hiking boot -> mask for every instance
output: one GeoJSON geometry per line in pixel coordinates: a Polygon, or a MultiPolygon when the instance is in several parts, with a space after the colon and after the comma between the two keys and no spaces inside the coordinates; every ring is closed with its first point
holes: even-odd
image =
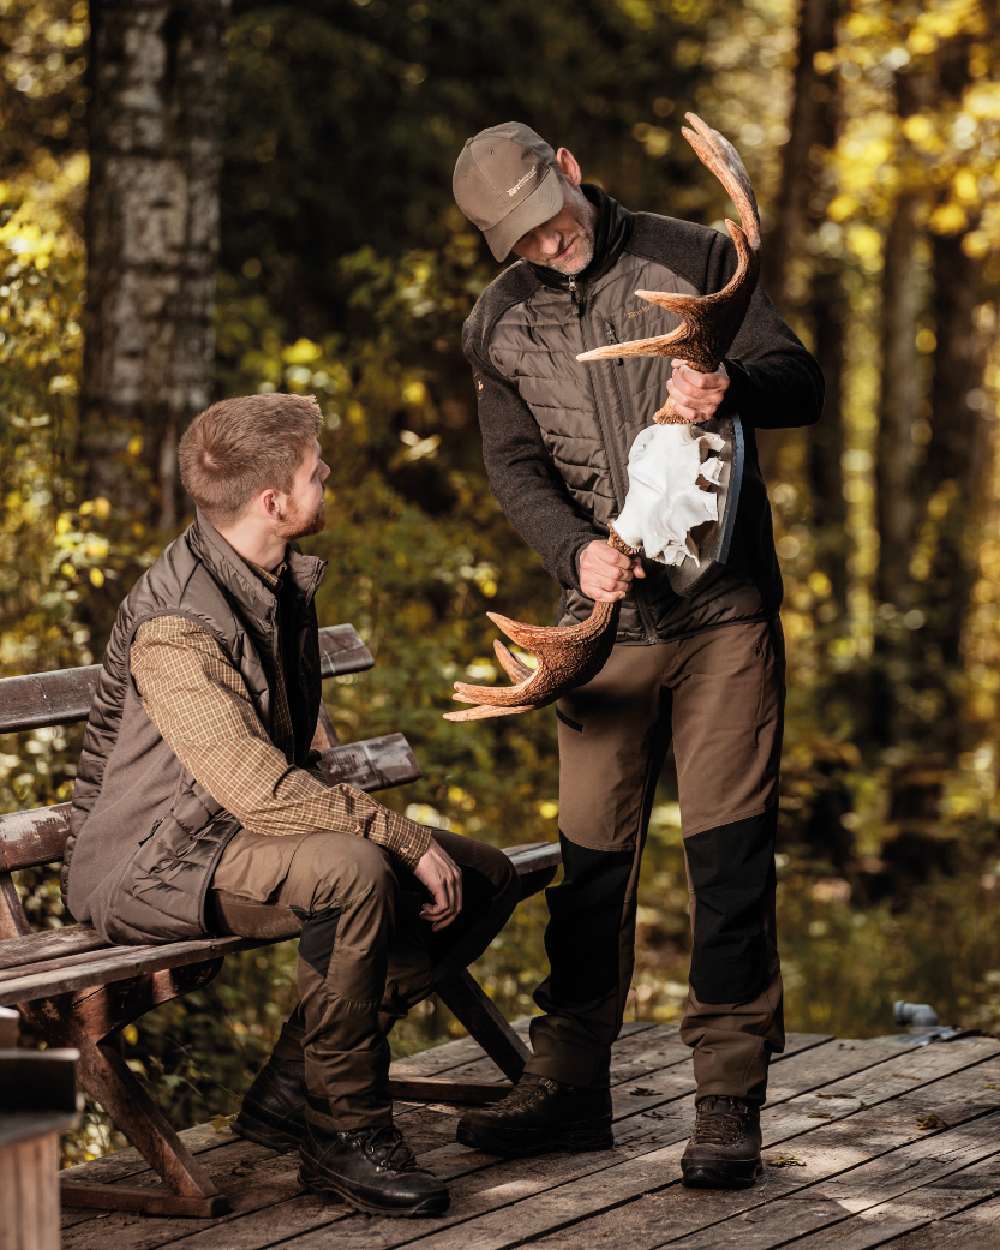
{"type": "Polygon", "coordinates": [[[235,1134],[281,1152],[299,1147],[304,1134],[305,1080],[303,1062],[276,1058],[272,1055],[258,1074],[245,1095],[239,1113],[230,1126],[235,1134]]]}
{"type": "Polygon", "coordinates": [[[553,1079],[526,1073],[503,1099],[496,1103],[468,1111],[458,1121],[456,1136],[459,1142],[486,1152],[511,1157],[525,1156],[554,1151],[581,1152],[611,1148],[612,1144],[610,1091],[606,1086],[595,1089],[564,1084],[553,1079]]]}
{"type": "Polygon", "coordinates": [[[693,1187],[738,1189],[750,1187],[762,1171],[760,1158],[761,1138],[758,1107],[739,1097],[720,1095],[707,1095],[696,1100],[696,1123],[694,1132],[685,1149],[681,1163],[684,1186],[693,1187]]]}
{"type": "Polygon", "coordinates": [[[412,1152],[394,1126],[328,1133],[307,1124],[300,1150],[299,1182],[306,1188],[334,1200],[341,1199],[356,1209],[369,1214],[424,1217],[442,1214],[450,1205],[447,1186],[427,1171],[418,1167],[412,1152]]]}

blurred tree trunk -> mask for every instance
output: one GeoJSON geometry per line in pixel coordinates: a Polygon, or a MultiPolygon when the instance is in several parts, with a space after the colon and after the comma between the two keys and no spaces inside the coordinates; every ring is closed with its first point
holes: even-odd
{"type": "MultiPolygon", "coordinates": [[[[846,513],[842,476],[843,432],[841,373],[843,365],[845,324],[844,303],[838,263],[822,254],[819,238],[829,196],[828,163],[838,135],[839,105],[833,55],[836,48],[840,0],[799,0],[798,39],[789,122],[789,139],[782,157],[782,179],[775,206],[775,220],[763,253],[764,281],[781,314],[800,319],[826,379],[827,391],[822,422],[805,432],[805,470],[810,490],[817,569],[829,580],[829,594],[817,600],[817,626],[834,629],[846,616],[848,591],[846,513]]],[[[765,473],[772,468],[779,441],[772,436],[763,448],[765,473]]]]}
{"type": "Polygon", "coordinates": [[[835,108],[836,74],[822,71],[823,54],[835,51],[839,0],[799,0],[797,23],[797,46],[789,121],[789,137],[782,154],[782,176],[775,204],[773,225],[768,234],[762,257],[763,282],[777,307],[784,315],[803,284],[795,282],[791,264],[804,259],[811,226],[815,219],[815,186],[823,159],[821,149],[829,146],[831,105],[835,108]]]}
{"type": "Polygon", "coordinates": [[[178,519],[176,444],[181,424],[209,401],[214,353],[213,324],[215,271],[218,251],[218,188],[223,97],[224,33],[229,0],[91,0],[89,142],[91,166],[86,221],[88,262],[80,449],[84,498],[106,497],[118,521],[173,529],[178,519]]]}
{"type": "MultiPolygon", "coordinates": [[[[908,185],[906,141],[900,136],[896,154],[902,177],[885,240],[882,285],[881,381],[877,421],[876,474],[876,518],[879,546],[875,585],[874,655],[871,728],[874,739],[883,745],[892,741],[898,728],[899,695],[909,679],[906,613],[913,605],[910,562],[914,547],[917,512],[915,499],[917,454],[916,426],[921,414],[921,371],[916,339],[923,302],[923,284],[919,260],[923,234],[918,224],[919,195],[908,185]]],[[[896,73],[895,90],[898,123],[918,111],[924,92],[924,79],[905,69],[896,73]]]]}
{"type": "MultiPolygon", "coordinates": [[[[931,432],[921,482],[930,555],[924,602],[926,621],[923,628],[925,675],[933,696],[928,708],[936,732],[953,751],[960,746],[963,644],[977,574],[978,518],[984,514],[994,448],[983,386],[989,343],[987,334],[977,325],[976,308],[984,300],[982,262],[965,254],[962,233],[933,235],[931,257],[935,341],[931,387],[931,432]]],[[[969,81],[969,40],[956,38],[938,49],[938,97],[943,108],[956,105],[969,81]]]]}
{"type": "Polygon", "coordinates": [[[836,256],[828,254],[822,244],[822,228],[832,190],[831,161],[839,136],[840,117],[839,78],[833,69],[840,7],[838,0],[805,0],[810,75],[805,85],[812,99],[813,129],[808,175],[800,180],[812,187],[806,219],[806,237],[811,243],[814,258],[803,318],[826,383],[824,410],[820,423],[807,432],[806,470],[810,493],[817,570],[826,576],[830,586],[829,598],[816,600],[816,626],[839,633],[844,629],[848,608],[848,550],[847,513],[843,475],[843,458],[845,445],[842,379],[846,336],[846,304],[838,245],[836,256]]]}

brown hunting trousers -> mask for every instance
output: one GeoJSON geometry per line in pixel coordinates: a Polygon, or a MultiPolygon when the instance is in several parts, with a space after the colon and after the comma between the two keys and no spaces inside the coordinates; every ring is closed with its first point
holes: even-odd
{"type": "Polygon", "coordinates": [[[436,829],[434,837],[462,870],[463,907],[453,922],[435,933],[417,913],[430,894],[403,863],[363,837],[337,833],[267,836],[242,831],[229,843],[214,874],[208,912],[216,931],[250,937],[299,936],[298,985],[300,1000],[275,1046],[274,1059],[288,1063],[304,1062],[308,1119],[324,1130],[350,1130],[391,1124],[392,1107],[388,1092],[389,1049],[387,1035],[396,1020],[430,993],[437,982],[465,968],[483,952],[508,919],[520,894],[517,876],[507,856],[493,847],[436,829]]]}
{"type": "Polygon", "coordinates": [[[774,856],[784,695],[784,656],[780,624],[775,619],[733,622],[653,645],[617,645],[601,674],[557,704],[560,767],[559,818],[564,868],[563,882],[546,890],[550,916],[545,940],[551,971],[534,996],[544,1014],[532,1020],[529,1071],[578,1085],[606,1083],[611,1045],[620,1030],[633,969],[637,886],[653,797],[669,744],[673,745],[689,885],[692,952],[688,994],[680,1034],[693,1051],[697,1095],[728,1094],[764,1103],[769,1055],[784,1048],[782,989],[776,938],[774,856]]]}

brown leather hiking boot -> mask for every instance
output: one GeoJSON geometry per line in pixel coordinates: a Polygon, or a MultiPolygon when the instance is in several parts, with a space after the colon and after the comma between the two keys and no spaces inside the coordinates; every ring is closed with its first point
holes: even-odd
{"type": "Polygon", "coordinates": [[[356,1209],[373,1215],[424,1217],[442,1214],[449,1206],[449,1193],[446,1185],[417,1164],[412,1152],[397,1129],[392,1125],[367,1129],[326,1133],[307,1122],[300,1150],[300,1184],[328,1199],[343,1200],[356,1209]]]}
{"type": "Polygon", "coordinates": [[[681,1163],[684,1186],[693,1187],[738,1189],[750,1187],[762,1171],[760,1155],[761,1139],[758,1107],[739,1097],[720,1095],[706,1095],[696,1100],[696,1123],[694,1132],[685,1149],[681,1163]]]}
{"type": "Polygon", "coordinates": [[[241,1108],[230,1128],[235,1134],[282,1152],[298,1147],[304,1134],[305,1082],[303,1062],[276,1057],[272,1055],[256,1077],[244,1097],[241,1108]]]}
{"type": "Polygon", "coordinates": [[[595,1089],[573,1086],[529,1073],[524,1075],[500,1102],[465,1112],[457,1124],[456,1137],[460,1143],[491,1153],[509,1157],[527,1156],[553,1151],[579,1152],[606,1149],[612,1146],[610,1090],[605,1086],[595,1089]]]}

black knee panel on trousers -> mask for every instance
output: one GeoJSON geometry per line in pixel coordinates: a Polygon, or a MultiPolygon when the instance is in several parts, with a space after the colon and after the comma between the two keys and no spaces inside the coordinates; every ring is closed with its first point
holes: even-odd
{"type": "Polygon", "coordinates": [[[777,814],[776,808],[762,814],[708,830],[684,839],[695,902],[691,982],[698,1000],[708,1003],[737,1003],[751,1001],[763,988],[768,975],[767,921],[774,887],[774,848],[777,814]]]}
{"type": "Polygon", "coordinates": [[[297,908],[292,908],[303,922],[299,946],[299,956],[322,978],[326,977],[335,943],[340,914],[340,909],[333,908],[311,913],[307,913],[297,908]]]}
{"type": "Polygon", "coordinates": [[[589,1003],[600,1001],[616,990],[619,978],[619,945],[624,898],[634,859],[634,851],[599,851],[572,843],[560,832],[564,876],[561,884],[545,890],[551,921],[546,934],[546,947],[551,969],[550,981],[553,998],[563,1006],[581,1007],[589,1003]]]}

